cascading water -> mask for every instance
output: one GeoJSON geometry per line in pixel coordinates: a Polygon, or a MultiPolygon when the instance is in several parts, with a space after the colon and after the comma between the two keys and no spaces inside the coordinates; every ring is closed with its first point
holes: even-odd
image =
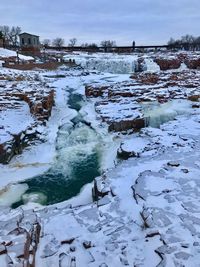
{"type": "Polygon", "coordinates": [[[89,70],[96,70],[101,72],[105,72],[115,74],[127,74],[135,72],[135,67],[137,63],[137,57],[132,55],[126,56],[122,56],[114,54],[96,54],[96,56],[84,54],[79,54],[81,55],[65,56],[65,60],[71,59],[75,60],[76,63],[89,70]]]}
{"type": "MultiPolygon", "coordinates": [[[[26,203],[31,202],[39,203],[43,205],[52,204],[66,200],[78,194],[84,185],[91,182],[96,177],[100,175],[101,167],[101,163],[102,149],[104,145],[104,141],[100,135],[86,122],[79,112],[75,118],[61,126],[57,135],[56,147],[57,155],[54,164],[46,173],[32,178],[20,184],[27,187],[19,201],[15,202],[12,206],[14,208],[26,203]]],[[[71,93],[68,100],[68,105],[79,111],[83,103],[83,97],[80,95],[71,93]]]]}
{"type": "Polygon", "coordinates": [[[160,69],[159,65],[155,62],[154,61],[152,58],[145,58],[146,71],[151,72],[159,72],[160,70],[160,69]]]}
{"type": "Polygon", "coordinates": [[[176,116],[191,113],[191,103],[188,102],[190,101],[184,100],[173,100],[166,103],[162,104],[161,104],[157,102],[148,103],[144,103],[142,104],[144,117],[146,118],[146,127],[149,126],[157,128],[159,128],[161,124],[162,124],[171,120],[175,119],[176,116]]]}

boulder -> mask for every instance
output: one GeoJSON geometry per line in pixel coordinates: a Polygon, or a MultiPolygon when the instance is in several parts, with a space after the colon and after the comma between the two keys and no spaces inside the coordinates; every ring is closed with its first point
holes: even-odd
{"type": "Polygon", "coordinates": [[[98,86],[92,85],[88,85],[86,86],[85,87],[85,93],[86,97],[96,97],[103,96],[103,95],[107,90],[109,86],[105,86],[99,85],[98,86]]]}
{"type": "Polygon", "coordinates": [[[145,127],[145,119],[143,118],[134,118],[129,120],[127,119],[116,121],[109,122],[108,121],[109,125],[108,129],[110,133],[110,131],[119,132],[128,130],[132,130],[136,131],[140,130],[140,129],[145,127]]]}
{"type": "Polygon", "coordinates": [[[180,68],[182,62],[181,61],[179,58],[169,58],[171,59],[163,58],[156,58],[154,61],[157,63],[162,71],[173,69],[177,69],[180,68]]]}

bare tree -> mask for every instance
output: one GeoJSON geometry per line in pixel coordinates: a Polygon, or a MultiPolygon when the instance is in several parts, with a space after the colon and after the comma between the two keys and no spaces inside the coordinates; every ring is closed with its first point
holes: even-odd
{"type": "Polygon", "coordinates": [[[44,39],[42,42],[42,43],[45,47],[49,47],[51,43],[51,40],[49,39],[44,39]]]}
{"type": "Polygon", "coordinates": [[[19,26],[15,27],[14,26],[10,29],[9,36],[9,41],[11,45],[16,47],[18,44],[18,39],[19,35],[21,32],[21,28],[19,26]]]}
{"type": "Polygon", "coordinates": [[[73,38],[69,40],[69,42],[68,46],[70,47],[74,47],[77,43],[77,39],[75,38],[73,38]]]}
{"type": "Polygon", "coordinates": [[[170,45],[174,45],[176,41],[174,41],[176,40],[171,37],[167,44],[170,45]]]}
{"type": "Polygon", "coordinates": [[[53,46],[58,47],[60,49],[64,44],[64,39],[63,39],[59,37],[57,37],[57,38],[53,40],[53,43],[52,41],[53,46]]]}
{"type": "Polygon", "coordinates": [[[112,40],[103,40],[105,41],[101,41],[100,46],[104,48],[105,52],[108,52],[112,50],[112,48],[116,46],[116,42],[112,40]]]}
{"type": "Polygon", "coordinates": [[[95,43],[84,43],[80,46],[83,47],[94,48],[98,48],[98,45],[95,43]]]}

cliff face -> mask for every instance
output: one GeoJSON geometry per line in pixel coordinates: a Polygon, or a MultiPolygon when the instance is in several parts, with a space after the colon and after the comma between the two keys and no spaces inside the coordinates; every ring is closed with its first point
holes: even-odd
{"type": "Polygon", "coordinates": [[[39,138],[37,131],[37,126],[41,124],[45,124],[51,115],[52,108],[54,103],[54,90],[43,83],[36,81],[34,83],[34,77],[30,79],[30,77],[24,73],[25,74],[17,74],[11,78],[9,75],[2,75],[0,79],[0,105],[1,109],[0,116],[0,125],[1,129],[0,138],[0,163],[8,163],[14,155],[21,153],[24,147],[25,147],[36,138],[39,138]]]}

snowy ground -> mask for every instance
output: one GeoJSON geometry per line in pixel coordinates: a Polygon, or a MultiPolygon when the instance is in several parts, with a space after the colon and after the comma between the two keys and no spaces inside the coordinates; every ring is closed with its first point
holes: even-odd
{"type": "MultiPolygon", "coordinates": [[[[40,78],[56,90],[55,104],[51,117],[46,126],[42,126],[40,130],[45,142],[39,142],[32,146],[25,149],[23,153],[13,158],[9,165],[0,165],[0,203],[1,207],[0,216],[0,266],[23,266],[23,262],[32,262],[34,266],[62,267],[67,266],[74,267],[99,266],[103,267],[122,266],[143,266],[148,267],[161,266],[174,267],[179,266],[196,267],[200,266],[200,238],[199,234],[200,226],[199,191],[200,161],[200,141],[199,137],[200,125],[200,114],[198,97],[196,102],[187,101],[187,97],[198,96],[199,91],[198,85],[192,88],[186,86],[184,80],[182,85],[169,85],[163,88],[171,74],[158,73],[161,80],[155,85],[138,84],[140,77],[133,82],[127,74],[112,74],[93,71],[88,74],[83,70],[71,70],[61,69],[55,72],[39,72],[40,78]],[[34,203],[34,197],[26,204],[14,210],[8,208],[12,203],[18,201],[27,189],[26,184],[20,185],[18,181],[27,179],[45,171],[54,164],[57,153],[55,146],[59,129],[64,124],[68,123],[77,116],[77,111],[66,105],[70,89],[77,93],[84,95],[87,84],[101,86],[107,84],[112,95],[95,98],[89,98],[82,107],[79,112],[100,137],[104,146],[102,152],[101,167],[102,175],[96,178],[94,184],[86,185],[79,196],[67,201],[46,207],[42,207],[39,203],[34,203]],[[165,100],[173,90],[174,102],[166,103],[153,109],[146,108],[146,114],[152,118],[151,126],[144,128],[136,133],[125,134],[117,133],[108,133],[106,124],[98,114],[107,114],[115,118],[123,118],[132,116],[131,108],[137,108],[134,112],[138,112],[136,100],[141,99],[141,94],[153,102],[159,94],[165,100]],[[102,101],[108,101],[108,105],[96,113],[95,103],[100,102],[103,106],[102,101]],[[137,93],[134,99],[118,94],[120,92],[137,93]],[[123,113],[121,113],[119,99],[127,103],[123,113]],[[116,155],[124,155],[131,157],[127,160],[117,159],[116,155]],[[96,202],[92,201],[92,188],[96,202]],[[160,116],[164,113],[166,121],[160,116]],[[109,102],[114,97],[117,101],[109,102]],[[154,87],[160,85],[160,89],[154,87]]],[[[183,72],[183,76],[188,75],[187,81],[192,81],[192,77],[198,77],[198,71],[189,74],[183,72]]],[[[106,59],[115,70],[117,66],[106,59]]],[[[152,60],[147,62],[151,66],[152,60]]],[[[95,66],[100,66],[98,61],[95,66]]]]}
{"type": "MultiPolygon", "coordinates": [[[[17,55],[15,51],[10,50],[2,48],[0,48],[0,58],[4,59],[5,58],[12,57],[16,57],[17,55]]],[[[25,56],[20,54],[19,55],[20,60],[33,60],[33,57],[29,56],[25,56]]]]}

